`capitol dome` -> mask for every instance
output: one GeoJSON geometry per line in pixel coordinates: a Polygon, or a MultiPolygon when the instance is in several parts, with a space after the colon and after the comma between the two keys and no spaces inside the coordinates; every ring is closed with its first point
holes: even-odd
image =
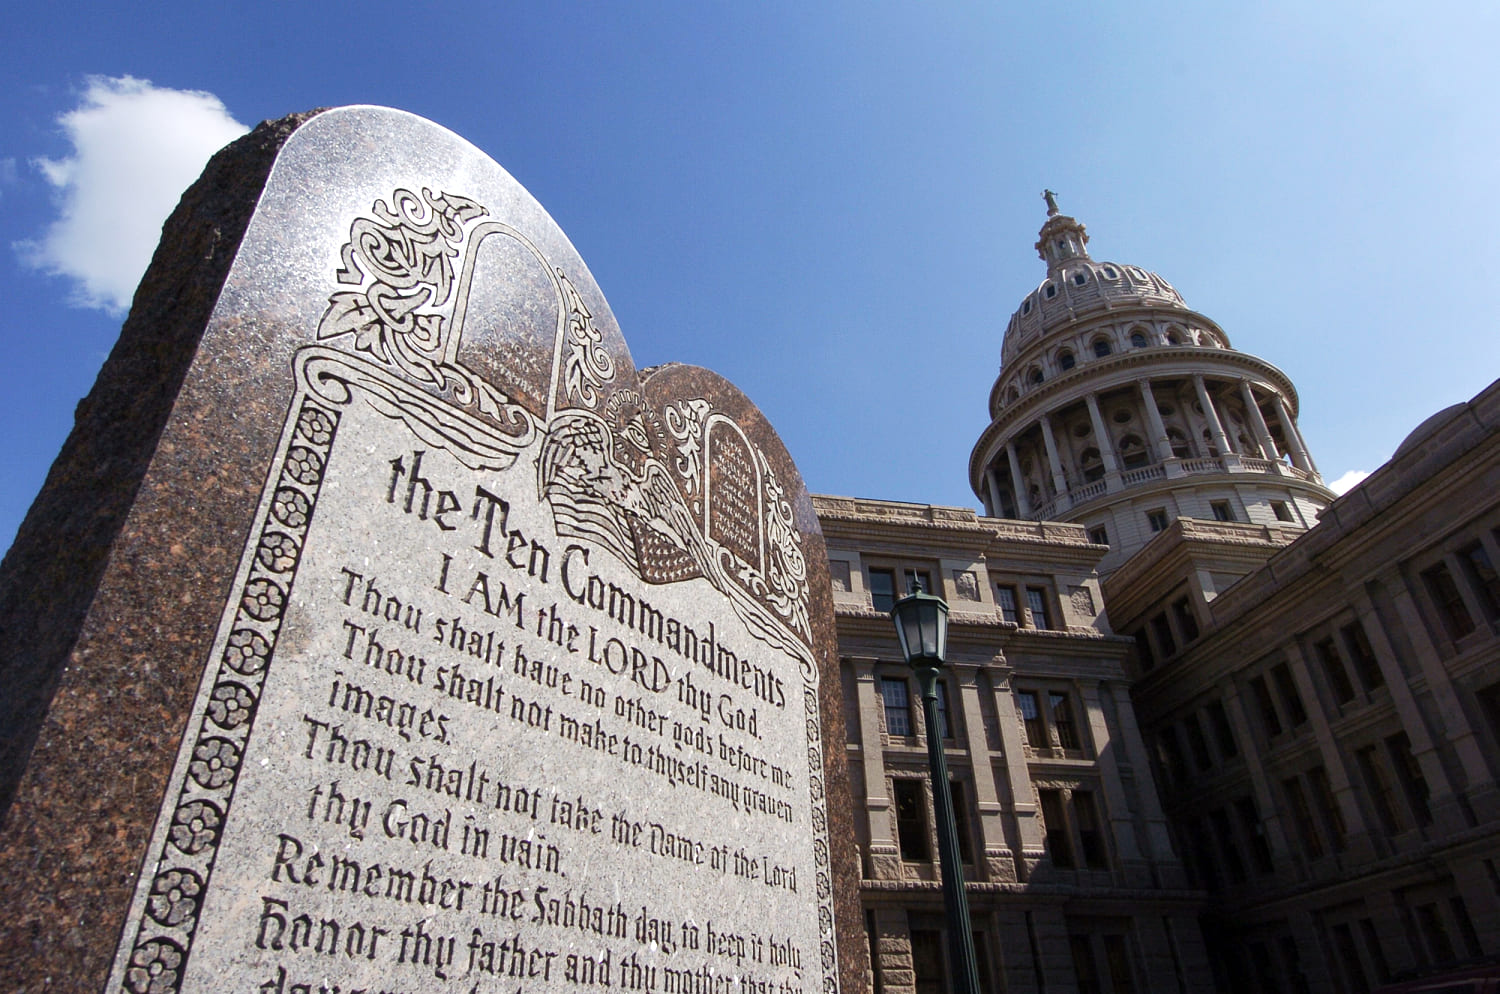
{"type": "Polygon", "coordinates": [[[989,397],[990,422],[971,456],[971,483],[991,516],[1085,522],[1093,538],[1112,547],[1101,568],[1108,572],[1176,516],[1307,528],[1331,498],[1296,427],[1297,394],[1288,376],[1267,361],[1233,349],[1226,333],[1213,320],[1191,309],[1168,280],[1139,266],[1091,259],[1085,225],[1060,211],[1048,191],[1048,212],[1035,247],[1048,272],[1010,316],[1001,346],[1001,367],[989,397]]]}

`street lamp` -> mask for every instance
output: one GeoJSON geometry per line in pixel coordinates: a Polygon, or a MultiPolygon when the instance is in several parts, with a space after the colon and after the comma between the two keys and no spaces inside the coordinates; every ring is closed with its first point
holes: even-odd
{"type": "Polygon", "coordinates": [[[942,598],[915,590],[894,604],[891,613],[906,663],[915,671],[922,697],[937,825],[942,882],[949,939],[950,970],[956,994],[979,994],[977,968],[968,905],[958,853],[958,840],[938,712],[937,677],[946,653],[948,605],[942,598]]]}

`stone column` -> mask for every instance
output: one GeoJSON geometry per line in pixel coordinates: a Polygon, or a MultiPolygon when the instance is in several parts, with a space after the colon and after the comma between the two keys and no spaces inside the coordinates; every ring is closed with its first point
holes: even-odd
{"type": "Polygon", "coordinates": [[[976,841],[976,863],[981,862],[980,879],[1014,882],[1016,878],[1015,862],[1005,844],[1004,816],[986,738],[978,681],[978,668],[966,667],[954,670],[964,717],[965,739],[974,781],[975,801],[979,816],[979,837],[976,841]]]}
{"type": "Polygon", "coordinates": [[[875,879],[900,879],[902,871],[898,845],[893,835],[893,803],[887,791],[883,759],[884,753],[879,716],[883,704],[877,689],[874,673],[875,659],[865,657],[850,657],[855,673],[860,729],[861,762],[865,781],[865,811],[870,849],[863,870],[866,876],[875,879]]]}
{"type": "Polygon", "coordinates": [[[1030,518],[1031,510],[1024,480],[1021,473],[1018,456],[1014,441],[1006,441],[1006,447],[1014,498],[1020,518],[1025,519],[1030,518]]]}
{"type": "Polygon", "coordinates": [[[1165,462],[1175,458],[1171,449],[1171,445],[1148,379],[1142,379],[1137,381],[1151,434],[1150,440],[1154,453],[1156,462],[1165,462]]]}
{"type": "Polygon", "coordinates": [[[1278,417],[1283,429],[1283,433],[1295,466],[1300,469],[1312,473],[1316,472],[1285,401],[1280,394],[1275,394],[1275,399],[1278,417]]]}
{"type": "Polygon", "coordinates": [[[1262,412],[1254,397],[1253,391],[1249,381],[1242,378],[1239,383],[1242,400],[1246,407],[1248,416],[1262,452],[1262,458],[1274,461],[1278,461],[1278,452],[1262,412]]]}
{"type": "Polygon", "coordinates": [[[1111,437],[1098,405],[1096,393],[1088,393],[1085,399],[1104,469],[1107,489],[1112,491],[1121,488],[1120,467],[1111,437]]]}
{"type": "Polygon", "coordinates": [[[1131,699],[1123,684],[1118,684],[1121,693],[1111,693],[1119,726],[1117,741],[1132,771],[1137,804],[1145,824],[1145,838],[1138,841],[1145,857],[1151,860],[1156,868],[1160,885],[1169,888],[1184,888],[1188,886],[1185,870],[1171,843],[1166,817],[1161,805],[1145,744],[1131,699]]]}
{"type": "Polygon", "coordinates": [[[1216,410],[1206,389],[1205,383],[1201,374],[1193,374],[1193,381],[1199,403],[1203,409],[1204,416],[1208,424],[1214,442],[1222,457],[1229,458],[1233,452],[1216,410]]]}
{"type": "Polygon", "coordinates": [[[1100,697],[1100,685],[1090,681],[1078,685],[1079,696],[1084,706],[1095,756],[1100,769],[1104,806],[1103,816],[1107,821],[1127,887],[1150,887],[1153,883],[1149,863],[1141,852],[1136,836],[1131,808],[1123,789],[1117,756],[1119,745],[1113,742],[1100,697]]]}
{"type": "MultiPolygon", "coordinates": [[[[1289,868],[1294,865],[1280,812],[1276,806],[1258,740],[1255,736],[1237,685],[1229,681],[1225,693],[1225,705],[1234,730],[1239,740],[1244,746],[1241,751],[1250,777],[1255,802],[1261,817],[1272,854],[1273,868],[1289,868]]],[[[1275,876],[1283,883],[1291,882],[1284,869],[1278,869],[1275,876]]],[[[1253,877],[1257,872],[1252,865],[1249,871],[1253,877]]]]}
{"type": "Polygon", "coordinates": [[[1022,734],[1022,724],[1017,712],[1012,690],[1008,679],[995,681],[994,695],[1011,807],[1017,828],[1016,836],[1021,843],[1021,852],[1015,854],[1020,879],[1024,882],[1045,853],[1042,830],[1038,813],[1038,807],[1032,787],[1022,734]]]}
{"type": "Polygon", "coordinates": [[[985,514],[990,517],[1003,517],[1003,504],[1001,500],[997,478],[993,466],[984,469],[984,477],[986,485],[985,504],[985,514]]]}
{"type": "Polygon", "coordinates": [[[1059,456],[1049,415],[1044,413],[1039,420],[1042,431],[1045,448],[1056,494],[1059,500],[1058,510],[1063,510],[1070,506],[1067,500],[1068,487],[1059,456]]]}
{"type": "MultiPolygon", "coordinates": [[[[1437,713],[1432,724],[1443,732],[1461,765],[1466,783],[1471,787],[1467,798],[1481,820],[1493,819],[1500,814],[1494,780],[1485,761],[1484,752],[1466,716],[1449,673],[1429,635],[1417,607],[1400,573],[1395,570],[1379,579],[1391,595],[1401,627],[1407,633],[1437,713]]],[[[1426,732],[1427,725],[1413,699],[1409,712],[1399,707],[1403,728],[1411,739],[1413,751],[1434,795],[1448,783],[1438,756],[1426,732]],[[1419,750],[1419,738],[1427,742],[1426,750],[1419,750]]],[[[1368,594],[1362,588],[1357,595],[1356,604],[1362,615],[1368,606],[1373,624],[1365,627],[1395,702],[1411,693],[1397,665],[1387,636],[1368,594]],[[1381,651],[1390,656],[1394,673],[1388,670],[1381,651]]],[[[1435,822],[1439,814],[1436,803],[1433,808],[1435,822]]]]}

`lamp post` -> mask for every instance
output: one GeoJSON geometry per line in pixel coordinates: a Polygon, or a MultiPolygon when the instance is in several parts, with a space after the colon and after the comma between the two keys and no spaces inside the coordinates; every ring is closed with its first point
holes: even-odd
{"type": "Polygon", "coordinates": [[[940,865],[947,923],[950,970],[956,994],[979,994],[977,967],[967,900],[958,853],[958,839],[943,745],[943,736],[938,713],[937,679],[946,651],[948,605],[942,598],[916,590],[894,604],[891,613],[905,660],[916,674],[922,698],[938,834],[940,865]]]}

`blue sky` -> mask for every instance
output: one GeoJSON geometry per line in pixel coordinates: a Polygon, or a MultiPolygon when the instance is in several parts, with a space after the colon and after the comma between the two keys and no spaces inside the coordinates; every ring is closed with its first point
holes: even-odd
{"type": "Polygon", "coordinates": [[[1420,420],[1499,377],[1500,113],[1500,7],[1490,3],[980,4],[393,4],[24,5],[10,14],[0,74],[0,262],[7,291],[0,321],[8,385],[0,394],[6,470],[0,476],[0,548],[9,545],[124,317],[108,303],[145,265],[128,231],[154,229],[175,197],[171,169],[131,167],[144,148],[179,162],[243,125],[318,106],[376,102],[424,115],[474,142],[526,185],[571,237],[609,299],[639,367],[674,360],[711,367],[736,383],[769,414],[815,491],[972,506],[966,457],[981,428],[1007,316],[1045,273],[1031,246],[1044,215],[1043,186],[1089,227],[1093,256],[1157,269],[1242,348],[1280,365],[1300,388],[1303,431],[1327,480],[1377,467],[1420,420]]]}

